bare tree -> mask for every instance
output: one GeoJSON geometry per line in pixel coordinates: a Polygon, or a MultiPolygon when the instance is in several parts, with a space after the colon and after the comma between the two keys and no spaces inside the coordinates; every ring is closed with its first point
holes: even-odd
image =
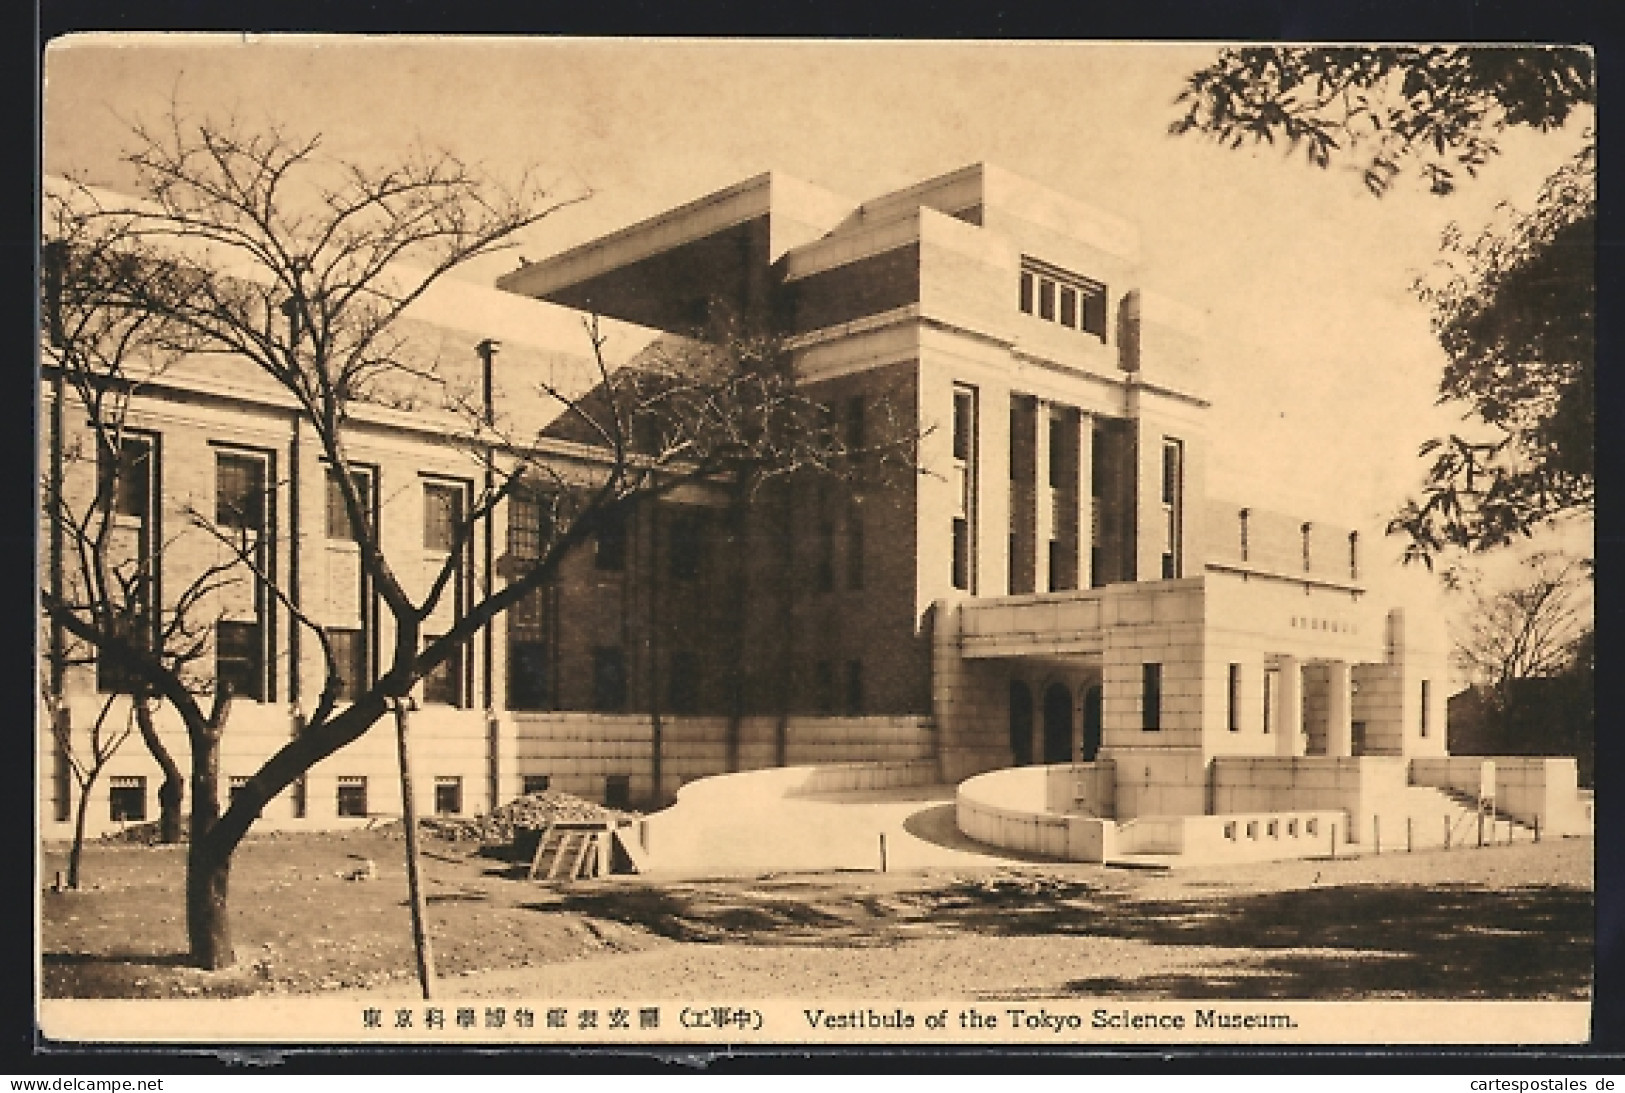
{"type": "MultiPolygon", "coordinates": [[[[390,624],[390,641],[375,681],[349,685],[326,632],[230,522],[192,511],[188,522],[226,548],[221,574],[250,577],[321,651],[325,681],[300,730],[218,807],[218,755],[230,689],[216,680],[210,709],[171,660],[124,641],[90,609],[47,593],[46,612],[72,637],[120,661],[180,716],[191,743],[193,805],[187,879],[187,922],[192,959],[215,969],[234,961],[226,911],[233,852],[267,803],[317,763],[356,740],[499,616],[551,580],[564,557],[639,506],[690,484],[734,481],[747,490],[800,473],[842,473],[851,459],[826,427],[821,407],[799,391],[791,362],[774,341],[730,322],[711,328],[708,340],[676,342],[618,370],[609,365],[597,327],[588,329],[594,380],[585,393],[543,382],[534,396],[556,410],[552,426],[529,434],[464,398],[410,342],[408,311],[437,281],[459,266],[510,244],[519,233],[576,198],[557,199],[529,178],[504,189],[448,154],[417,153],[379,169],[324,158],[319,139],[171,117],[166,129],[137,129],[133,155],[145,204],[97,213],[139,251],[161,255],[166,276],[115,280],[105,306],[127,316],[160,318],[167,348],[246,363],[293,401],[328,466],[366,576],[390,624]],[[449,541],[443,562],[421,582],[406,580],[386,549],[349,455],[347,426],[369,402],[447,413],[447,441],[487,472],[464,504],[447,513],[449,541]],[[448,624],[425,631],[454,588],[464,588],[476,533],[487,516],[521,491],[546,517],[534,556],[508,560],[506,584],[476,590],[448,624]]],[[[912,466],[912,436],[875,437],[877,460],[912,466]]],[[[203,603],[169,602],[160,613],[170,627],[207,611],[203,603]]]]}
{"type": "Polygon", "coordinates": [[[49,458],[40,493],[47,524],[49,561],[46,600],[77,616],[77,629],[50,611],[45,685],[59,717],[70,718],[63,696],[65,674],[77,667],[95,665],[101,691],[128,694],[141,738],[165,776],[158,791],[160,841],[180,841],[185,780],[156,727],[153,714],[164,698],[130,664],[139,655],[163,663],[192,689],[209,686],[191,671],[204,654],[206,624],[197,610],[215,591],[237,580],[222,567],[205,568],[172,594],[173,609],[166,618],[156,601],[165,554],[179,536],[166,537],[151,479],[155,457],[149,438],[132,419],[132,405],[150,385],[160,381],[178,354],[178,333],[159,312],[131,310],[120,302],[131,293],[160,294],[173,271],[143,252],[126,219],[105,216],[87,191],[59,190],[46,196],[42,310],[45,368],[50,384],[49,458]],[[67,427],[69,402],[82,409],[88,433],[67,427]]]}
{"type": "Polygon", "coordinates": [[[1553,677],[1568,669],[1593,628],[1588,562],[1555,554],[1541,552],[1523,561],[1524,579],[1510,587],[1487,587],[1481,575],[1466,578],[1465,589],[1470,598],[1468,609],[1453,638],[1456,660],[1499,712],[1511,708],[1515,688],[1525,680],[1553,677]]]}
{"type": "Polygon", "coordinates": [[[60,697],[47,689],[43,697],[54,744],[61,762],[65,762],[77,790],[73,804],[74,833],[68,859],[66,887],[75,890],[80,889],[83,852],[91,794],[102,773],[131,734],[132,726],[129,721],[110,727],[109,718],[114,703],[111,697],[104,700],[85,737],[85,747],[79,747],[60,697]]]}

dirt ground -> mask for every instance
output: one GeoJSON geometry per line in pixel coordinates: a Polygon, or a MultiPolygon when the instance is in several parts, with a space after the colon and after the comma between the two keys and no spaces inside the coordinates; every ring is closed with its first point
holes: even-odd
{"type": "MultiPolygon", "coordinates": [[[[429,841],[426,860],[430,929],[444,995],[661,996],[707,987],[743,996],[874,994],[1014,1000],[1110,994],[1130,997],[1421,998],[1588,998],[1591,992],[1593,840],[1574,839],[1533,845],[1160,871],[1059,864],[899,873],[831,872],[661,883],[632,876],[554,887],[516,879],[513,868],[464,844],[429,841]]],[[[43,987],[49,997],[141,997],[357,990],[409,997],[414,991],[402,842],[398,831],[263,836],[244,843],[234,869],[231,895],[238,967],[209,974],[184,966],[183,848],[96,844],[86,850],[86,891],[42,893],[43,987]],[[366,859],[376,863],[376,880],[345,880],[366,859]]],[[[61,847],[44,853],[43,877],[62,867],[61,847]]]]}

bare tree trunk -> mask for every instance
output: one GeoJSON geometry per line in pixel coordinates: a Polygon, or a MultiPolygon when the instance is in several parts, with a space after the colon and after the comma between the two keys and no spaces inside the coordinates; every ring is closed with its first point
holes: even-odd
{"type": "Polygon", "coordinates": [[[164,778],[157,795],[160,809],[159,826],[159,842],[166,844],[178,843],[182,837],[182,808],[185,790],[185,780],[179,767],[157,732],[149,699],[143,696],[135,699],[135,714],[141,737],[149,752],[163,772],[164,778]]]}
{"type": "Polygon", "coordinates": [[[232,966],[235,961],[231,937],[228,909],[228,900],[231,860],[230,852],[214,847],[211,840],[197,838],[195,832],[189,846],[186,891],[186,902],[190,956],[196,965],[207,970],[219,970],[232,966]]]}
{"type": "Polygon", "coordinates": [[[95,771],[81,783],[78,799],[74,839],[69,853],[66,887],[77,890],[80,886],[82,854],[86,830],[88,805],[95,781],[95,771]]]}
{"type": "Polygon", "coordinates": [[[408,741],[410,716],[406,700],[396,699],[392,705],[396,724],[403,816],[406,838],[406,860],[413,939],[419,980],[424,1000],[431,1000],[435,975],[431,942],[427,932],[425,908],[421,882],[416,806],[413,795],[408,741]]]}
{"type": "Polygon", "coordinates": [[[189,954],[195,965],[208,970],[224,969],[235,963],[227,903],[232,854],[236,842],[226,843],[213,833],[219,817],[219,746],[229,708],[229,701],[218,702],[208,724],[190,727],[192,800],[190,840],[187,859],[186,902],[189,954]]]}

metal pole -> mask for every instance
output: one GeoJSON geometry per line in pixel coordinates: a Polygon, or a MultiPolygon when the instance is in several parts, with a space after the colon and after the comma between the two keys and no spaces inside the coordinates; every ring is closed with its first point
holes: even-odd
{"type": "Polygon", "coordinates": [[[1410,854],[1413,850],[1413,822],[1412,817],[1407,816],[1406,821],[1406,852],[1410,854]]]}
{"type": "Polygon", "coordinates": [[[1337,851],[1337,826],[1334,821],[1330,826],[1330,851],[1331,857],[1335,858],[1337,851]]]}
{"type": "Polygon", "coordinates": [[[1380,855],[1381,851],[1380,824],[1380,816],[1373,815],[1373,833],[1374,853],[1380,855]]]}
{"type": "Polygon", "coordinates": [[[435,975],[431,943],[426,929],[424,901],[420,876],[416,810],[412,790],[408,742],[408,725],[409,713],[407,700],[397,698],[392,701],[396,725],[403,814],[406,835],[407,869],[413,939],[421,990],[425,1000],[432,999],[432,985],[435,975]]]}
{"type": "Polygon", "coordinates": [[[882,831],[879,835],[880,867],[880,872],[887,872],[887,857],[886,834],[882,831]]]}

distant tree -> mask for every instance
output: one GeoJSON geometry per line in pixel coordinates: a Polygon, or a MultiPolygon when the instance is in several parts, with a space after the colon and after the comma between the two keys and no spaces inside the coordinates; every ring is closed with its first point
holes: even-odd
{"type": "MultiPolygon", "coordinates": [[[[1593,508],[1595,146],[1589,135],[1581,151],[1547,181],[1531,213],[1503,209],[1501,220],[1468,237],[1454,224],[1445,232],[1439,268],[1414,286],[1433,312],[1433,328],[1449,359],[1440,387],[1440,402],[1461,404],[1473,428],[1423,444],[1419,454],[1430,461],[1420,497],[1406,501],[1390,521],[1388,532],[1408,536],[1406,558],[1430,565],[1442,550],[1488,550],[1514,541],[1553,519],[1593,508]]],[[[1362,182],[1379,197],[1407,170],[1419,174],[1434,194],[1448,194],[1499,151],[1497,137],[1511,127],[1553,130],[1596,101],[1595,64],[1590,50],[1570,47],[1254,47],[1224,50],[1213,64],[1192,75],[1177,100],[1185,112],[1170,125],[1172,133],[1202,133],[1231,147],[1281,140],[1324,169],[1341,156],[1358,156],[1362,182]]]]}
{"type": "Polygon", "coordinates": [[[1471,682],[1468,690],[1450,699],[1449,746],[1453,754],[1518,755],[1573,755],[1583,784],[1590,784],[1593,769],[1595,634],[1589,561],[1556,554],[1536,554],[1524,560],[1517,580],[1490,585],[1478,570],[1447,570],[1446,577],[1466,599],[1452,633],[1455,662],[1471,682]]]}
{"type": "Polygon", "coordinates": [[[1527,680],[1557,677],[1569,669],[1593,642],[1589,565],[1586,561],[1542,552],[1522,561],[1523,578],[1511,586],[1487,587],[1481,575],[1473,574],[1461,585],[1469,603],[1452,638],[1456,661],[1499,713],[1511,709],[1517,685],[1527,680]]]}
{"type": "Polygon", "coordinates": [[[1417,171],[1433,193],[1446,194],[1456,188],[1458,170],[1471,176],[1499,150],[1496,136],[1511,126],[1545,131],[1563,125],[1578,107],[1595,104],[1595,67],[1591,52],[1584,48],[1419,46],[1415,47],[1251,47],[1223,49],[1214,63],[1193,74],[1176,100],[1186,111],[1169,126],[1172,134],[1202,133],[1230,147],[1281,140],[1292,150],[1301,146],[1312,164],[1325,168],[1339,155],[1362,154],[1361,179],[1371,192],[1381,196],[1408,167],[1417,171]]]}

